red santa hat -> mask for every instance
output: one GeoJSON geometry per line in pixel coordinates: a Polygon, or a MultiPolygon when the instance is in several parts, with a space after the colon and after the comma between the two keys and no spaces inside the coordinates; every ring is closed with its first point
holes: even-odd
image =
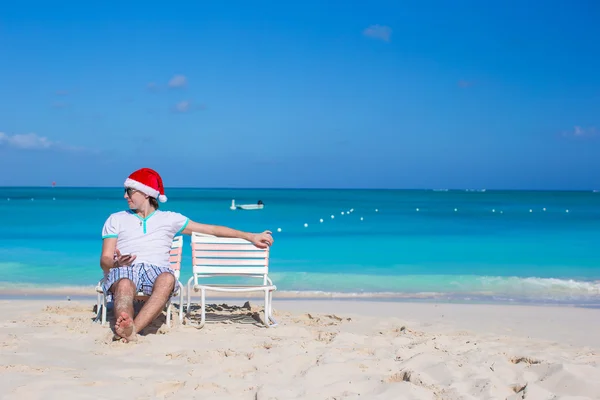
{"type": "Polygon", "coordinates": [[[132,173],[125,181],[124,186],[127,188],[132,188],[141,192],[149,196],[157,199],[161,202],[166,202],[167,198],[164,193],[164,188],[162,180],[159,174],[154,170],[147,168],[142,168],[132,173]]]}

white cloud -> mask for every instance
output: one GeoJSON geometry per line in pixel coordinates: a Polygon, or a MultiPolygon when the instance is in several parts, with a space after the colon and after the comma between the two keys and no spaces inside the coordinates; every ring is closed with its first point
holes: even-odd
{"type": "Polygon", "coordinates": [[[203,110],[206,108],[205,105],[201,104],[196,104],[189,100],[183,100],[179,102],[172,108],[172,112],[179,113],[186,113],[190,112],[203,110]]]}
{"type": "Polygon", "coordinates": [[[21,134],[9,135],[0,131],[0,146],[7,146],[13,148],[27,150],[43,150],[54,149],[66,151],[73,151],[77,152],[86,150],[82,147],[67,145],[60,142],[51,141],[46,137],[37,135],[36,133],[21,134]]]}
{"type": "Polygon", "coordinates": [[[575,137],[579,138],[586,137],[596,136],[600,134],[600,131],[597,130],[596,127],[589,127],[587,128],[579,126],[574,126],[574,128],[573,129],[569,131],[563,132],[563,136],[575,137]]]}
{"type": "Polygon", "coordinates": [[[175,105],[175,111],[177,112],[184,113],[190,111],[191,104],[190,101],[185,100],[180,102],[175,105]]]}
{"type": "Polygon", "coordinates": [[[363,35],[372,38],[382,40],[386,42],[389,42],[391,38],[392,30],[390,27],[376,24],[377,25],[372,25],[367,28],[363,31],[363,35]]]}
{"type": "Polygon", "coordinates": [[[169,81],[168,86],[171,88],[176,88],[185,87],[187,84],[187,78],[183,75],[176,75],[169,81]]]}
{"type": "Polygon", "coordinates": [[[8,135],[0,131],[0,146],[5,144],[11,147],[22,149],[45,149],[49,148],[55,144],[49,140],[45,137],[39,136],[35,133],[23,134],[8,135]]]}

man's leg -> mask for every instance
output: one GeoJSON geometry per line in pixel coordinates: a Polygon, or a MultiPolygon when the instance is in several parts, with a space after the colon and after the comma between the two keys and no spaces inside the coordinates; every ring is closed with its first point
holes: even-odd
{"type": "Polygon", "coordinates": [[[135,319],[134,324],[136,333],[139,332],[151,323],[162,311],[170,297],[174,289],[175,281],[175,277],[170,273],[166,272],[160,274],[156,279],[153,286],[152,293],[139,312],[135,319]]]}
{"type": "Polygon", "coordinates": [[[134,311],[133,302],[136,292],[136,287],[133,281],[129,279],[123,278],[113,284],[109,290],[113,293],[114,309],[114,313],[116,318],[115,329],[116,334],[126,340],[132,340],[135,336],[135,330],[133,322],[134,311]]]}

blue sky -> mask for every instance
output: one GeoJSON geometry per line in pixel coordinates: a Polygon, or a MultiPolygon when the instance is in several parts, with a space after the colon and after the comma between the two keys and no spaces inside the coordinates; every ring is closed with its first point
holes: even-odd
{"type": "Polygon", "coordinates": [[[600,179],[600,3],[592,1],[454,1],[354,1],[252,2],[242,1],[138,2],[47,2],[22,0],[4,4],[0,17],[0,185],[48,185],[53,181],[62,186],[119,186],[132,170],[143,167],[157,168],[168,187],[237,187],[599,189],[600,179]]]}

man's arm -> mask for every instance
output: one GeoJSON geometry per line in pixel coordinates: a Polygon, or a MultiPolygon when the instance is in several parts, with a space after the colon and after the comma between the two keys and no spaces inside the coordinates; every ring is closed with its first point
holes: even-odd
{"type": "Polygon", "coordinates": [[[263,248],[267,246],[271,246],[273,242],[273,239],[269,230],[258,234],[245,232],[222,226],[203,224],[190,220],[182,232],[184,234],[190,235],[194,232],[206,234],[221,237],[240,238],[251,242],[257,246],[263,248]]]}
{"type": "Polygon", "coordinates": [[[100,262],[101,267],[106,273],[115,266],[115,262],[114,257],[116,246],[117,238],[105,238],[103,240],[101,257],[100,262]]]}

